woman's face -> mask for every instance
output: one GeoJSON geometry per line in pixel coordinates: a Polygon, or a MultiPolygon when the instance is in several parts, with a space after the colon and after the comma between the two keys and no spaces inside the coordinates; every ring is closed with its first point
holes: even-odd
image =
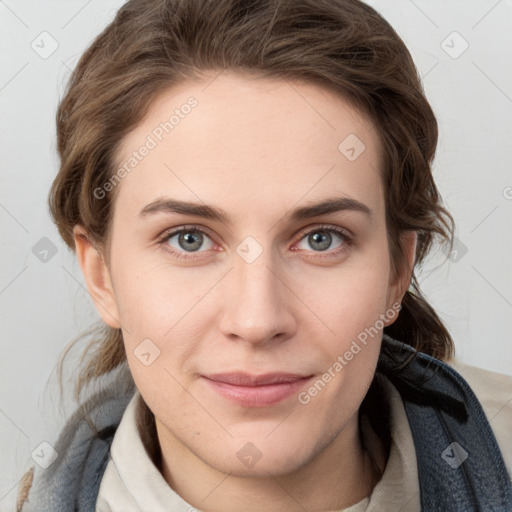
{"type": "Polygon", "coordinates": [[[138,389],[156,417],[161,448],[179,446],[183,454],[233,475],[280,475],[303,467],[327,448],[348,446],[356,433],[357,411],[374,376],[383,328],[397,317],[396,303],[407,289],[408,279],[392,280],[386,231],[384,195],[381,181],[378,139],[374,127],[343,99],[313,84],[252,78],[226,72],[179,85],[160,95],[141,124],[126,137],[118,154],[119,184],[105,184],[116,189],[108,268],[105,272],[104,290],[92,293],[105,322],[122,329],[129,365],[138,389]]]}

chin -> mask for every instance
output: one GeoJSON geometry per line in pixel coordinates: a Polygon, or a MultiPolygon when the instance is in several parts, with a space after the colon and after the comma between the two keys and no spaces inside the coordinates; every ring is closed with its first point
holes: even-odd
{"type": "Polygon", "coordinates": [[[304,442],[285,446],[281,443],[277,446],[262,437],[260,441],[235,441],[235,447],[226,447],[222,451],[202,460],[215,469],[236,477],[247,478],[267,478],[271,475],[277,477],[292,473],[302,468],[315,456],[311,447],[304,446],[304,442]],[[231,457],[224,456],[228,452],[233,453],[231,457]]]}

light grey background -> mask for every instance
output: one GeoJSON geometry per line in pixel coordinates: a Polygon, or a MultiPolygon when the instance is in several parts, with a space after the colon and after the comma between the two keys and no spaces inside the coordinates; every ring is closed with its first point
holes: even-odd
{"type": "MultiPolygon", "coordinates": [[[[74,256],[64,247],[47,213],[47,192],[58,167],[54,122],[56,107],[71,69],[96,34],[110,21],[123,0],[72,0],[52,1],[0,0],[0,163],[1,167],[0,216],[2,231],[0,278],[1,343],[0,374],[0,511],[11,510],[15,497],[15,487],[31,460],[29,455],[44,441],[52,442],[63,419],[56,390],[55,364],[63,347],[97,318],[87,294],[74,256]],[[41,241],[46,236],[55,247],[56,254],[41,252],[41,241]],[[47,55],[57,43],[54,53],[47,55]]],[[[448,326],[456,342],[457,357],[466,363],[512,375],[512,169],[512,0],[477,0],[374,0],[369,2],[389,20],[410,48],[424,81],[424,86],[440,122],[440,141],[435,166],[436,179],[442,194],[457,223],[457,251],[443,264],[444,255],[439,251],[430,258],[419,277],[425,293],[448,326]]]]}

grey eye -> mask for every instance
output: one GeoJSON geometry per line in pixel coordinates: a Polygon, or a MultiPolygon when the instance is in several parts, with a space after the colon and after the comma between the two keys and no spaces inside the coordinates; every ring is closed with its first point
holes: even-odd
{"type": "Polygon", "coordinates": [[[210,242],[210,245],[204,249],[210,249],[213,245],[210,239],[203,233],[201,231],[188,229],[189,230],[182,230],[170,235],[167,242],[170,246],[179,251],[194,252],[198,251],[204,245],[206,240],[210,242]]]}
{"type": "Polygon", "coordinates": [[[343,245],[345,241],[342,235],[337,233],[332,230],[326,229],[317,229],[304,236],[300,243],[301,244],[307,243],[310,247],[300,247],[300,249],[310,250],[312,248],[317,252],[321,252],[330,249],[335,249],[343,245]],[[340,243],[334,247],[330,247],[337,237],[340,241],[340,243]]]}

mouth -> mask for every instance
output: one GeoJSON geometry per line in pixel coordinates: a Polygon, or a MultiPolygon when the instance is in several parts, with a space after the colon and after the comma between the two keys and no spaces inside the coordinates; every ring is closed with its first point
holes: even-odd
{"type": "Polygon", "coordinates": [[[312,375],[307,376],[288,373],[271,373],[260,375],[253,375],[245,373],[221,373],[223,374],[203,375],[202,378],[209,387],[211,389],[223,397],[239,405],[247,407],[264,407],[277,404],[294,395],[312,379],[312,375]]]}

